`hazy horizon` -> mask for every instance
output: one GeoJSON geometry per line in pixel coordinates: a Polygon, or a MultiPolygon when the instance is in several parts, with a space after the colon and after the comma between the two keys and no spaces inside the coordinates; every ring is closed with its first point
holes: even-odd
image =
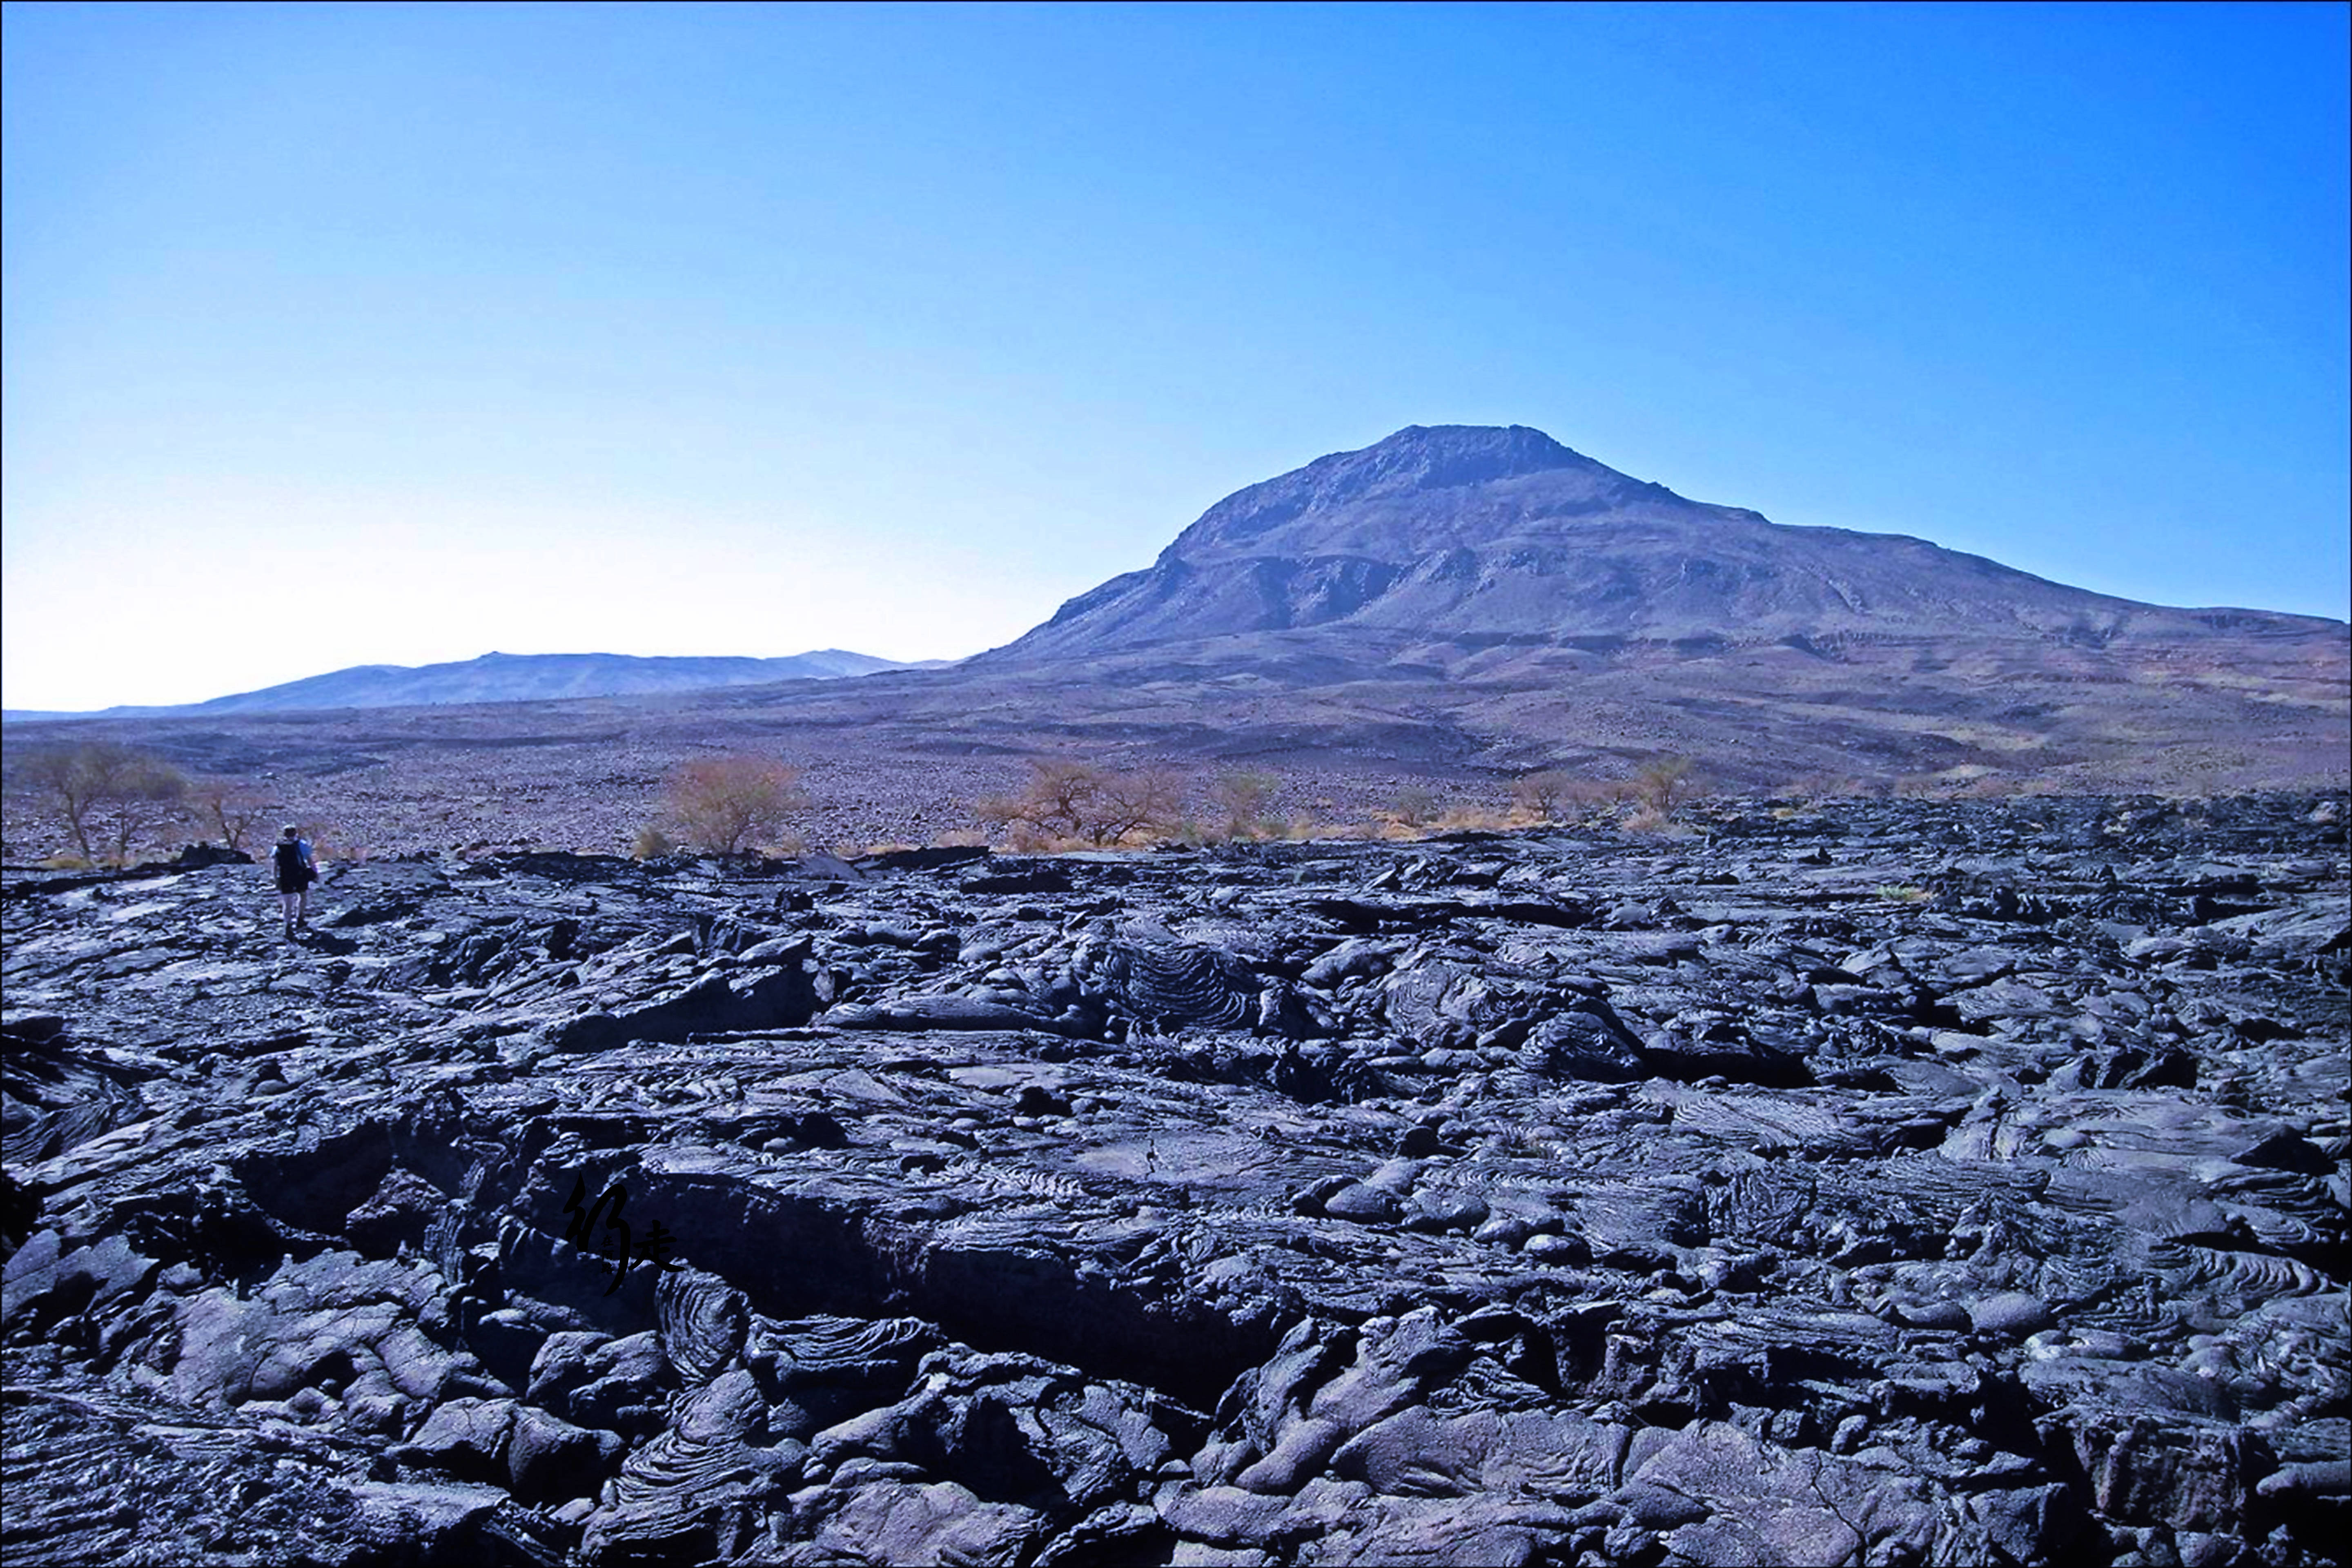
{"type": "Polygon", "coordinates": [[[362,665],[428,666],[498,651],[772,657],[831,647],[903,661],[962,658],[1017,637],[1072,595],[1150,560],[1231,490],[1419,423],[1526,424],[1633,476],[1789,523],[1910,535],[2120,598],[2347,617],[2347,11],[2324,6],[170,6],[5,5],[5,350],[0,350],[5,707],[61,711],[194,702],[362,665]]]}

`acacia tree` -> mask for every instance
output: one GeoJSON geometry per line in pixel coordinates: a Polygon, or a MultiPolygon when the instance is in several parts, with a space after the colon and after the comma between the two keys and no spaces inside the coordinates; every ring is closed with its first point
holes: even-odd
{"type": "Polygon", "coordinates": [[[129,864],[131,844],[137,839],[161,837],[186,820],[187,778],[178,768],[150,756],[133,753],[135,760],[114,775],[104,803],[110,815],[110,860],[117,865],[129,864]]]}
{"type": "Polygon", "coordinates": [[[1182,802],[1183,784],[1181,776],[1166,767],[1151,766],[1122,773],[1087,763],[1055,759],[1032,762],[1032,781],[1021,795],[988,797],[972,808],[982,823],[992,830],[1019,829],[1047,841],[1078,839],[1097,847],[1113,846],[1171,816],[1182,802]]]}
{"type": "Polygon", "coordinates": [[[1523,775],[1515,781],[1513,787],[1514,803],[1526,816],[1548,822],[1557,820],[1570,795],[1570,778],[1559,770],[1543,770],[1523,775]]]}
{"type": "Polygon", "coordinates": [[[179,804],[187,787],[185,776],[156,757],[114,742],[89,742],[68,747],[45,747],[22,760],[10,781],[17,787],[44,797],[82,861],[96,862],[91,838],[93,829],[110,819],[111,845],[118,859],[127,857],[129,844],[135,835],[180,817],[179,804]]]}
{"type": "Polygon", "coordinates": [[[1634,782],[1636,793],[1650,811],[1662,819],[1671,816],[1675,805],[1695,787],[1692,759],[1680,755],[1665,755],[1652,760],[1636,772],[1634,782]]]}
{"type": "Polygon", "coordinates": [[[1108,774],[1096,796],[1082,830],[1097,847],[1117,844],[1142,830],[1161,824],[1173,816],[1181,805],[1184,791],[1182,778],[1172,770],[1158,765],[1108,774]]]}
{"type": "Polygon", "coordinates": [[[272,812],[272,802],[236,780],[206,775],[189,782],[187,797],[200,825],[215,836],[226,849],[242,853],[247,835],[272,812]]]}
{"type": "Polygon", "coordinates": [[[1270,772],[1244,771],[1223,774],[1212,787],[1213,798],[1225,815],[1224,831],[1229,837],[1238,837],[1255,833],[1265,826],[1268,809],[1281,781],[1270,772]]]}
{"type": "Polygon", "coordinates": [[[741,754],[696,760],[680,765],[671,775],[667,795],[667,810],[689,842],[723,857],[731,857],[760,841],[776,837],[794,814],[806,808],[808,798],[798,785],[799,771],[771,758],[741,754]]]}
{"type": "Polygon", "coordinates": [[[1434,791],[1421,785],[1407,785],[1398,790],[1391,801],[1390,815],[1398,825],[1410,830],[1423,827],[1438,816],[1442,804],[1434,791]]]}

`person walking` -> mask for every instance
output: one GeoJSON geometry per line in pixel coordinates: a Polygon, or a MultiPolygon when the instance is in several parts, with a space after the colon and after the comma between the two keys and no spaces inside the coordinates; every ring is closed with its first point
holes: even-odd
{"type": "Polygon", "coordinates": [[[310,843],[300,837],[296,824],[283,826],[280,838],[273,848],[272,861],[277,889],[280,894],[286,937],[292,940],[298,928],[307,930],[307,890],[319,875],[314,852],[310,843]]]}

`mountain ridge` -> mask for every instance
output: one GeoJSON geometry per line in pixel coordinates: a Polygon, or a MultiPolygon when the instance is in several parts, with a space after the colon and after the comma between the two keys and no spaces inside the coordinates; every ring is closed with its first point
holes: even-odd
{"type": "Polygon", "coordinates": [[[366,664],[190,704],[115,707],[95,711],[7,710],[9,722],[106,718],[152,718],[535,700],[653,694],[784,681],[846,679],[917,667],[839,649],[824,649],[777,658],[616,655],[607,653],[513,655],[492,651],[471,659],[414,667],[366,664]]]}

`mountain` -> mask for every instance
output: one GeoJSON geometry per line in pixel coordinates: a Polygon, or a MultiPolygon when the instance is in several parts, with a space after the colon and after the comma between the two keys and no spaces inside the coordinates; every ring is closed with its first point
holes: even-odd
{"type": "Polygon", "coordinates": [[[812,689],[790,700],[813,721],[847,722],[852,700],[888,698],[879,716],[904,734],[1013,735],[1045,713],[1063,745],[1144,745],[1276,765],[1339,756],[1455,772],[1554,766],[1612,774],[1655,752],[1686,752],[1727,784],[1915,779],[1956,784],[1989,775],[2074,788],[2228,789],[2340,781],[2347,770],[2352,631],[2343,621],[2244,609],[2168,608],[2074,588],[1907,536],[1784,525],[1628,477],[1528,427],[1412,426],[1361,450],[1337,453],[1227,496],[1180,533],[1152,565],[1077,595],[1023,637],[958,666],[948,687],[888,676],[870,693],[812,689]]]}
{"type": "Polygon", "coordinates": [[[1078,595],[1019,639],[950,668],[885,668],[858,679],[781,679],[769,661],[614,660],[630,665],[727,666],[744,683],[522,709],[412,707],[405,714],[283,720],[259,707],[497,700],[585,693],[591,685],[479,679],[530,660],[473,660],[478,678],[425,689],[403,672],[345,671],[331,691],[301,684],[193,709],[202,722],[141,722],[134,737],[194,771],[321,774],[404,760],[423,796],[452,787],[527,733],[537,777],[577,776],[550,801],[609,793],[614,739],[676,753],[734,744],[837,766],[842,799],[902,800],[919,772],[984,794],[1022,757],[1169,758],[1205,775],[1239,766],[1307,781],[1422,779],[1471,793],[1532,768],[1620,779],[1659,753],[1683,753],[1725,787],[1965,786],[2197,793],[2340,786],[2352,752],[2352,629],[2341,621],[2252,610],[2165,608],[2067,586],[1910,537],[1786,525],[1631,478],[1526,427],[1416,426],[1234,492],[1178,533],[1152,564],[1078,595]]]}
{"type": "Polygon", "coordinates": [[[598,653],[514,656],[493,652],[470,660],[416,667],[360,666],[252,691],[173,707],[114,707],[97,714],[8,711],[7,721],[82,718],[181,717],[333,709],[450,705],[672,692],[792,680],[823,680],[861,676],[909,667],[854,652],[828,649],[771,658],[625,656],[598,653]]]}
{"type": "Polygon", "coordinates": [[[982,658],[993,662],[1082,659],[1150,647],[1318,627],[1346,634],[1354,655],[1438,650],[1444,664],[1496,646],[1619,648],[1637,644],[1711,648],[1857,637],[2010,638],[2097,647],[2120,637],[2311,634],[2338,623],[2259,612],[2170,610],[2072,588],[1913,538],[1774,524],[1752,510],[1689,500],[1661,485],[1631,479],[1528,427],[1412,426],[1365,449],[1335,454],[1225,498],[1179,535],[1150,569],[1119,576],[1066,603],[1049,622],[982,658]]]}

